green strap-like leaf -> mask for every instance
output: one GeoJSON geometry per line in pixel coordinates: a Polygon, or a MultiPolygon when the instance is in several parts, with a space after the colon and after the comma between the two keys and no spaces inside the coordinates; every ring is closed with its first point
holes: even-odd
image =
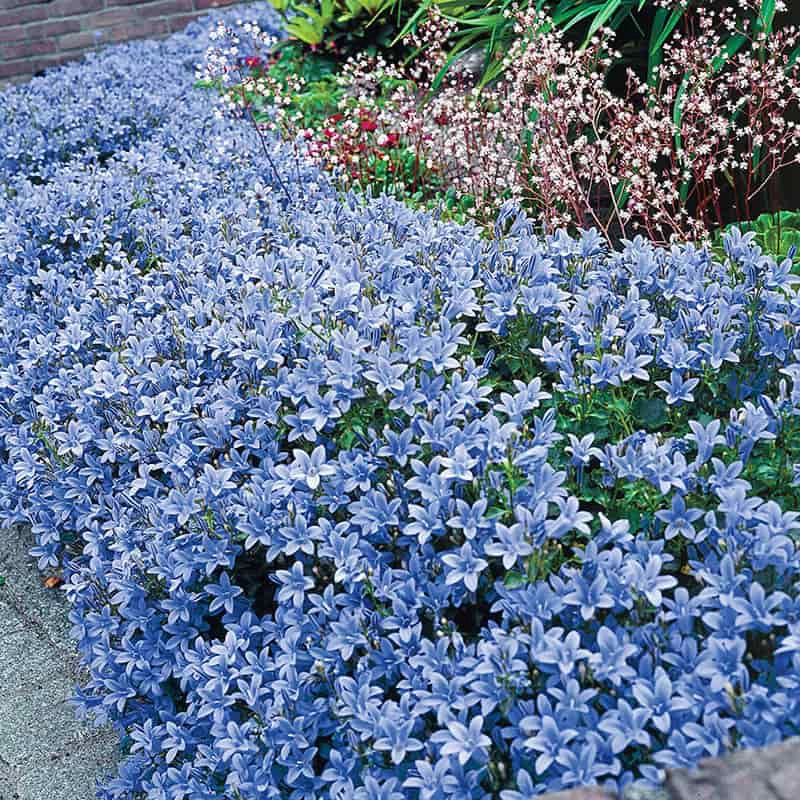
{"type": "Polygon", "coordinates": [[[440,71],[435,77],[432,83],[432,91],[438,89],[445,75],[454,62],[462,52],[468,48],[475,41],[480,37],[481,31],[476,31],[464,37],[454,46],[440,71]]]}
{"type": "MultiPolygon", "coordinates": [[[[676,93],[673,109],[673,122],[676,128],[675,137],[675,151],[679,153],[682,148],[682,137],[680,131],[683,109],[683,98],[688,87],[688,83],[691,73],[687,73],[684,77],[676,93]]],[[[680,192],[681,200],[684,204],[688,198],[689,188],[689,181],[682,181],[680,192]]]]}
{"type": "Polygon", "coordinates": [[[623,0],[607,0],[603,7],[593,20],[587,33],[584,43],[584,47],[588,44],[591,39],[611,18],[618,10],[623,0]]]}
{"type": "Polygon", "coordinates": [[[656,12],[648,49],[648,84],[652,87],[656,82],[656,70],[663,60],[663,46],[672,34],[683,16],[683,9],[676,9],[671,11],[661,8],[656,12]]]}

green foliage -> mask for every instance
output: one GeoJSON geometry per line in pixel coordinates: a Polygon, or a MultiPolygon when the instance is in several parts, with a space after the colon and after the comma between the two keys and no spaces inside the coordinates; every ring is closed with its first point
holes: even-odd
{"type": "MultiPolygon", "coordinates": [[[[720,370],[706,370],[694,392],[696,398],[689,417],[686,406],[669,406],[655,380],[668,378],[668,373],[653,374],[648,382],[630,381],[619,387],[591,387],[579,394],[556,389],[557,378],[531,351],[541,345],[541,330],[532,316],[519,315],[509,321],[506,334],[479,334],[462,354],[480,360],[491,350],[494,354],[491,383],[494,392],[513,389],[513,381],[543,380],[542,388],[553,396],[547,403],[556,415],[556,429],[563,437],[553,465],[567,472],[569,491],[580,499],[582,508],[604,514],[611,519],[625,518],[636,527],[652,524],[656,510],[663,508],[663,496],[659,489],[646,481],[619,481],[612,486],[605,485],[600,465],[582,470],[572,465],[567,449],[570,434],[579,438],[592,433],[595,447],[602,449],[640,431],[678,440],[690,434],[690,418],[706,425],[714,419],[724,419],[745,400],[752,402],[755,394],[775,392],[780,375],[768,372],[760,365],[756,347],[750,348],[745,343],[740,350],[741,363],[724,365],[720,370]]],[[[741,476],[752,483],[754,490],[789,508],[800,507],[800,487],[793,485],[793,464],[800,462],[800,418],[786,417],[776,440],[758,442],[741,476]]],[[[552,551],[536,552],[528,561],[528,574],[513,572],[505,576],[506,586],[519,586],[558,568],[569,549],[557,544],[552,551]]],[[[514,502],[512,495],[492,499],[499,516],[512,519],[514,502]]],[[[710,509],[709,499],[700,491],[688,493],[687,505],[710,509]]],[[[586,359],[601,359],[601,349],[576,358],[578,369],[586,359]]],[[[737,458],[735,449],[724,448],[723,459],[727,464],[737,458]]],[[[514,487],[516,477],[510,472],[505,475],[505,486],[514,487]]],[[[580,535],[569,545],[580,544],[580,535]]]]}
{"type": "MultiPolygon", "coordinates": [[[[669,7],[658,7],[646,0],[530,0],[523,8],[532,8],[546,15],[554,27],[571,32],[576,43],[583,48],[601,28],[609,28],[618,33],[616,44],[628,64],[639,67],[642,74],[652,84],[656,81],[657,67],[662,63],[664,47],[674,33],[690,23],[693,8],[701,4],[696,0],[687,3],[677,0],[669,7]]],[[[514,37],[514,17],[509,15],[520,5],[514,0],[423,0],[418,10],[408,21],[400,36],[414,29],[434,6],[448,18],[456,21],[458,25],[447,69],[459,54],[470,48],[481,47],[485,54],[485,70],[482,81],[485,86],[503,71],[502,58],[514,37]]],[[[775,23],[775,0],[762,0],[757,14],[742,13],[743,21],[753,24],[758,31],[771,32],[775,23]]],[[[726,50],[730,57],[743,47],[748,40],[743,34],[730,36],[726,50]]]]}
{"type": "MultiPolygon", "coordinates": [[[[320,51],[310,52],[299,42],[282,42],[276,49],[276,58],[268,69],[269,75],[275,79],[283,92],[287,91],[289,77],[301,77],[304,83],[302,91],[291,92],[289,109],[296,117],[297,124],[303,127],[315,129],[322,127],[326,118],[335,112],[343,91],[337,82],[338,64],[330,55],[320,51]]],[[[258,107],[268,107],[272,98],[253,96],[252,100],[258,107]]]]}
{"type": "Polygon", "coordinates": [[[382,399],[375,396],[361,399],[353,404],[348,412],[337,421],[334,439],[339,447],[346,451],[359,443],[367,442],[374,438],[370,432],[370,428],[382,429],[383,425],[389,421],[390,413],[388,406],[382,399]]]}
{"type": "Polygon", "coordinates": [[[298,2],[294,0],[270,0],[273,7],[282,14],[288,35],[314,50],[324,45],[326,49],[340,57],[365,49],[389,49],[395,37],[413,9],[413,4],[403,0],[313,0],[309,2],[298,2]]]}
{"type": "MultiPolygon", "coordinates": [[[[359,113],[360,101],[349,96],[339,80],[340,64],[330,53],[320,50],[312,51],[298,41],[283,41],[275,48],[273,60],[254,69],[270,78],[272,90],[265,89],[265,82],[256,83],[257,91],[240,84],[227,90],[237,102],[246,101],[253,111],[257,123],[267,123],[278,94],[289,103],[280,103],[293,124],[282,132],[289,138],[294,138],[298,129],[310,130],[316,138],[328,131],[341,132],[344,118],[341,112],[349,108],[352,115],[359,113]],[[290,88],[297,85],[297,77],[302,78],[301,89],[290,88]]],[[[471,217],[471,210],[475,205],[474,197],[458,194],[435,173],[424,166],[416,152],[398,140],[378,145],[380,130],[362,129],[357,137],[343,136],[354,152],[359,152],[359,169],[343,177],[348,187],[375,195],[382,193],[390,194],[416,208],[435,211],[444,219],[466,224],[471,217]]],[[[373,100],[377,109],[397,86],[397,80],[381,74],[379,90],[373,100]]],[[[198,86],[213,88],[208,82],[199,82],[198,86]]]]}
{"type": "MultiPolygon", "coordinates": [[[[766,253],[780,259],[785,259],[791,252],[796,265],[800,260],[795,254],[800,250],[800,211],[789,211],[785,210],[774,213],[766,213],[759,216],[755,220],[735,223],[742,233],[755,233],[755,241],[762,249],[766,253]]],[[[716,234],[714,245],[717,252],[721,252],[723,231],[716,234]]],[[[730,230],[734,225],[730,225],[725,230],[730,230]]]]}

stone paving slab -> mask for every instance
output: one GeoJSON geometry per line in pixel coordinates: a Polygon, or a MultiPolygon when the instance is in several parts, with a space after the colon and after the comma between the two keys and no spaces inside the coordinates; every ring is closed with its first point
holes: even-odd
{"type": "Polygon", "coordinates": [[[672,800],[800,800],[800,737],[796,737],[768,748],[740,751],[726,757],[703,760],[695,770],[675,770],[667,773],[666,787],[672,800]]]}
{"type": "Polygon", "coordinates": [[[99,728],[79,720],[68,700],[79,680],[79,663],[69,633],[66,603],[59,590],[45,588],[35,563],[27,554],[33,543],[30,533],[20,527],[12,530],[0,530],[0,576],[4,579],[0,588],[0,800],[91,800],[95,795],[96,781],[115,769],[119,754],[117,736],[109,727],[99,728]]]}
{"type": "MultiPolygon", "coordinates": [[[[617,800],[616,796],[599,787],[584,787],[546,794],[542,795],[542,800],[617,800]]],[[[636,787],[629,787],[621,794],[621,800],[674,800],[663,789],[648,789],[636,787]]]]}
{"type": "Polygon", "coordinates": [[[37,636],[46,641],[48,645],[62,651],[66,657],[73,661],[78,660],[69,633],[70,627],[66,612],[67,606],[59,589],[45,589],[34,559],[29,556],[29,550],[34,544],[33,536],[28,530],[20,526],[11,530],[0,530],[0,575],[4,575],[5,581],[0,590],[0,601],[13,608],[13,617],[18,623],[35,630],[37,636]]]}
{"type": "MultiPolygon", "coordinates": [[[[663,789],[645,790],[630,788],[623,793],[622,800],[800,800],[800,737],[795,737],[770,747],[738,751],[724,757],[702,760],[695,770],[669,770],[663,789]]],[[[614,796],[598,788],[584,788],[542,795],[542,800],[615,800],[614,796]]]]}

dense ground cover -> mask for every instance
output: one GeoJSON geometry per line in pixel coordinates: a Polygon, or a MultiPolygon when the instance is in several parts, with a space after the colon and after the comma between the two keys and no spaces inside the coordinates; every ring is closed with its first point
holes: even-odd
{"type": "Polygon", "coordinates": [[[187,71],[202,54],[201,31],[190,26],[190,35],[173,36],[165,42],[138,42],[88,55],[84,61],[71,63],[31,81],[23,87],[4,91],[0,114],[3,136],[0,140],[0,180],[6,182],[17,176],[27,176],[33,179],[50,179],[63,163],[91,165],[102,162],[113,154],[133,147],[181,109],[192,99],[186,96],[192,84],[187,80],[187,71]]]}
{"type": "Polygon", "coordinates": [[[393,201],[343,194],[292,150],[267,140],[274,171],[251,128],[214,116],[211,94],[190,90],[193,74],[179,65],[209,44],[202,25],[185,37],[106,51],[88,65],[5,93],[3,132],[43,143],[27,161],[19,144],[5,151],[0,220],[0,521],[33,524],[41,567],[64,569],[78,643],[91,676],[78,695],[83,709],[115,721],[129,756],[103,793],[106,798],[523,798],[582,783],[658,782],[662,768],[800,733],[800,518],[795,464],[800,462],[800,364],[797,357],[800,299],[788,260],[778,264],[736,231],[727,237],[724,258],[692,245],[656,248],[640,238],[613,249],[594,231],[538,237],[526,217],[507,205],[490,232],[447,223],[393,201]],[[59,125],[60,80],[73,84],[105,110],[97,129],[59,125]],[[132,119],[126,86],[129,79],[158,111],[132,119]]]}

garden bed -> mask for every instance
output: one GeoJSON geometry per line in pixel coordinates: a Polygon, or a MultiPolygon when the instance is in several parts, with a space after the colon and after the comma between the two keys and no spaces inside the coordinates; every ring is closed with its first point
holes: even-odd
{"type": "MultiPolygon", "coordinates": [[[[612,246],[594,230],[541,236],[525,213],[507,203],[489,229],[446,221],[391,199],[346,192],[294,149],[215,112],[215,101],[184,65],[208,46],[207,26],[196,25],[186,37],[107,50],[88,63],[9,91],[2,129],[17,137],[4,154],[0,207],[0,525],[31,524],[40,566],[64,576],[75,634],[90,677],[77,696],[82,708],[117,725],[127,755],[105,798],[349,798],[371,800],[497,797],[518,800],[581,784],[660,784],[665,769],[800,734],[800,577],[798,293],[791,258],[777,262],[736,229],[719,252],[685,243],[662,249],[640,237],[612,246]],[[104,110],[96,127],[59,124],[73,100],[58,98],[63,81],[104,110]]],[[[257,5],[246,12],[277,33],[277,18],[257,5]]]]}

